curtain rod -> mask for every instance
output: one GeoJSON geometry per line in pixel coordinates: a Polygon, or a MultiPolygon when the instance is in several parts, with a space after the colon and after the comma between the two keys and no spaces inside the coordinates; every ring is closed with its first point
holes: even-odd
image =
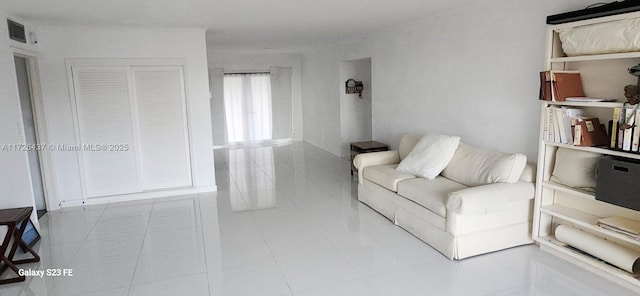
{"type": "Polygon", "coordinates": [[[270,72],[268,71],[265,71],[261,72],[225,72],[224,75],[243,75],[260,74],[270,74],[270,72]]]}

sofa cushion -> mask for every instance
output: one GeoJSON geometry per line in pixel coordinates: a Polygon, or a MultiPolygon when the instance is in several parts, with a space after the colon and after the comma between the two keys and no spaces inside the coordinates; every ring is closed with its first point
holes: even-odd
{"type": "Polygon", "coordinates": [[[452,159],[442,173],[443,176],[457,182],[470,186],[475,186],[493,183],[514,183],[518,181],[526,165],[527,159],[525,155],[514,153],[515,154],[486,150],[460,143],[452,159]]]}
{"type": "Polygon", "coordinates": [[[442,217],[446,217],[446,205],[449,193],[467,188],[465,185],[455,182],[443,177],[439,176],[432,180],[430,180],[419,178],[403,181],[398,184],[398,189],[397,193],[403,197],[412,201],[426,208],[442,217]]]}
{"type": "Polygon", "coordinates": [[[396,170],[396,164],[391,165],[369,166],[364,168],[363,174],[363,178],[394,192],[397,192],[397,188],[398,182],[409,179],[417,178],[413,175],[409,174],[400,172],[396,170]]]}
{"type": "Polygon", "coordinates": [[[401,172],[408,173],[428,179],[432,180],[441,173],[441,172],[447,165],[453,156],[460,141],[459,137],[436,134],[437,133],[432,133],[424,135],[411,151],[398,165],[397,170],[401,172]]]}

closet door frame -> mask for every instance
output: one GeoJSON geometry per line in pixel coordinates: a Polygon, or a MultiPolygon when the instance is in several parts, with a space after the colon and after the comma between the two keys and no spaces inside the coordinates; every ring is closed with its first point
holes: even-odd
{"type": "MultiPolygon", "coordinates": [[[[72,114],[72,118],[76,143],[81,148],[77,152],[77,163],[79,171],[82,196],[82,204],[86,203],[89,199],[104,198],[111,197],[107,196],[89,198],[87,192],[86,176],[84,166],[84,162],[82,150],[79,115],[72,67],[129,67],[129,73],[133,67],[156,66],[178,66],[182,68],[184,99],[183,101],[186,138],[185,141],[187,145],[188,163],[191,179],[191,187],[193,187],[193,148],[191,144],[192,134],[190,123],[189,104],[189,92],[187,86],[189,84],[187,72],[187,64],[185,59],[177,59],[173,58],[161,59],[102,59],[89,58],[85,59],[69,59],[65,60],[67,75],[68,86],[71,102],[72,114]]],[[[139,145],[139,129],[137,120],[137,110],[136,99],[133,92],[133,75],[129,75],[128,79],[130,87],[129,92],[132,97],[130,101],[132,114],[132,121],[134,145],[139,145]]],[[[137,195],[140,193],[167,190],[171,190],[172,188],[144,191],[142,182],[139,184],[140,191],[115,196],[137,195]]],[[[141,165],[139,156],[140,150],[136,149],[136,159],[137,175],[140,181],[142,178],[141,165]]],[[[118,200],[129,200],[127,198],[118,200]]]]}

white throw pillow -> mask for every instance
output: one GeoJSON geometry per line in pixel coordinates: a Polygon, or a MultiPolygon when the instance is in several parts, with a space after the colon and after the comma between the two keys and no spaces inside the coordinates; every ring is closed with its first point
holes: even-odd
{"type": "Polygon", "coordinates": [[[396,169],[401,172],[408,173],[428,179],[432,180],[439,175],[451,160],[457,148],[460,141],[460,137],[435,134],[431,133],[422,137],[411,151],[399,164],[396,169]]]}
{"type": "Polygon", "coordinates": [[[593,191],[596,185],[596,173],[597,165],[601,154],[591,152],[568,149],[560,147],[556,151],[554,168],[550,180],[553,182],[564,185],[589,191],[593,191]]]}

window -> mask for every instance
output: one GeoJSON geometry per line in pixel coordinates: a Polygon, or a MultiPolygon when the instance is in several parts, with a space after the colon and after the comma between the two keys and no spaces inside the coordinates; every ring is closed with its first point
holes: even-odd
{"type": "Polygon", "coordinates": [[[227,130],[227,143],[246,142],[252,142],[272,139],[272,106],[270,73],[243,73],[241,74],[224,74],[224,98],[225,114],[227,130]]]}

